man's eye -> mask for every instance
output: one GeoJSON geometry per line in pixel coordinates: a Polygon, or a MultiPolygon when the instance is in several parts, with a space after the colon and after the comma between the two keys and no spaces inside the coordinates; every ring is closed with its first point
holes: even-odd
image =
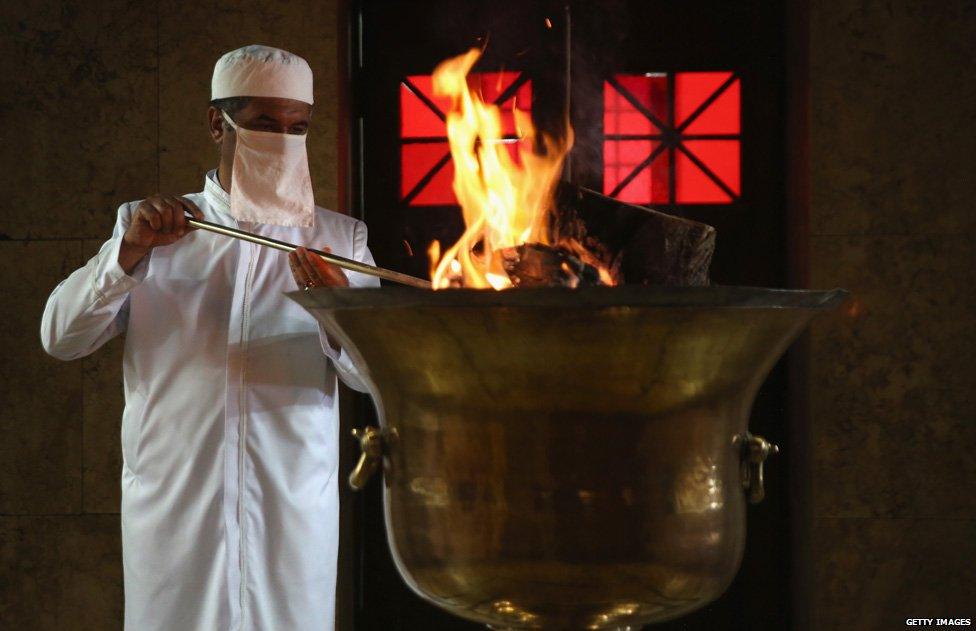
{"type": "Polygon", "coordinates": [[[289,133],[291,134],[300,135],[304,135],[307,131],[307,127],[301,126],[303,127],[294,127],[290,129],[289,133]]]}

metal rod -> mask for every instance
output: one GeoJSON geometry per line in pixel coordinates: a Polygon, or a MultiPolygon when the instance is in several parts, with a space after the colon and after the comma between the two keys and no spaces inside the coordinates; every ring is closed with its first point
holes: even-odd
{"type": "MultiPolygon", "coordinates": [[[[310,252],[317,255],[327,262],[348,270],[370,275],[394,282],[418,288],[430,289],[432,285],[429,281],[391,270],[367,264],[311,248],[305,248],[310,252]]],[[[287,252],[295,251],[298,246],[271,238],[187,216],[187,224],[193,227],[287,252]]]]}

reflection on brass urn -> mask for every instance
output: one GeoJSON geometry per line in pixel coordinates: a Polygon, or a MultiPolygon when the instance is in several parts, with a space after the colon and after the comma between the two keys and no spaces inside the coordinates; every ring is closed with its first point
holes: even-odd
{"type": "Polygon", "coordinates": [[[846,293],[719,287],[623,288],[420,291],[408,289],[319,289],[294,294],[341,342],[365,375],[382,423],[379,429],[358,432],[365,453],[352,481],[361,486],[370,469],[382,464],[388,539],[399,571],[410,587],[427,600],[459,616],[505,629],[610,629],[666,620],[702,607],[725,591],[740,565],[745,536],[745,501],[762,499],[762,461],[775,447],[746,431],[754,395],[773,365],[817,311],[837,306],[846,293]]]}

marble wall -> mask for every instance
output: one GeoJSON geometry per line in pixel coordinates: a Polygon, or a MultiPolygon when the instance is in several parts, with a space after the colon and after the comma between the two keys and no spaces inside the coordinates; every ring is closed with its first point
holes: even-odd
{"type": "Polygon", "coordinates": [[[811,151],[810,282],[813,287],[846,287],[856,298],[843,313],[818,321],[811,335],[810,400],[813,472],[812,523],[813,550],[811,630],[898,630],[908,617],[976,617],[976,344],[976,172],[973,161],[976,151],[976,5],[970,0],[827,0],[810,2],[811,151]]]}
{"type": "Polygon", "coordinates": [[[0,170],[5,175],[0,202],[0,333],[4,355],[0,363],[0,629],[121,629],[122,585],[119,534],[119,426],[121,410],[120,339],[83,360],[63,364],[45,355],[38,340],[39,320],[47,296],[56,284],[93,254],[110,233],[119,204],[160,191],[179,194],[201,190],[204,172],[216,165],[216,151],[207,135],[206,112],[212,66],[222,52],[254,42],[292,49],[310,61],[315,75],[315,110],[308,144],[317,202],[333,208],[337,205],[337,0],[260,0],[192,2],[181,0],[22,0],[0,3],[0,170]]]}

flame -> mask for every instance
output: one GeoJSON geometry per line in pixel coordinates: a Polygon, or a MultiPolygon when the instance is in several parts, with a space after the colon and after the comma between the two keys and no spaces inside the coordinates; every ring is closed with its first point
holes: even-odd
{"type": "Polygon", "coordinates": [[[519,139],[517,143],[517,159],[513,159],[507,145],[513,142],[504,138],[501,113],[497,106],[487,103],[467,85],[467,75],[482,53],[477,48],[443,62],[432,73],[434,94],[451,98],[453,104],[446,116],[447,134],[455,170],[453,188],[461,207],[466,229],[458,241],[441,255],[440,243],[434,242],[429,250],[432,284],[435,289],[457,286],[476,288],[506,289],[513,286],[496,251],[526,243],[548,244],[548,214],[553,204],[553,193],[561,172],[564,157],[572,146],[573,136],[568,124],[566,139],[558,140],[544,134],[536,134],[530,115],[516,108],[513,112],[519,139]]]}

